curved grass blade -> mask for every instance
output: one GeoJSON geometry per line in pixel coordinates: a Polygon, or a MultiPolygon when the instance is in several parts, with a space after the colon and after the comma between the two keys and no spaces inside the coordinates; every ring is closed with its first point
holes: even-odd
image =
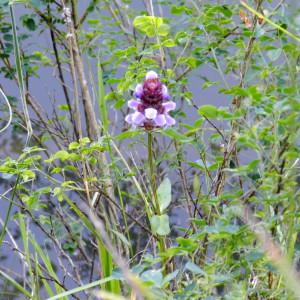
{"type": "Polygon", "coordinates": [[[84,291],[85,290],[98,286],[116,279],[112,277],[108,277],[106,278],[92,282],[87,284],[73,289],[62,293],[55,296],[47,299],[48,300],[55,300],[60,299],[67,296],[84,291]]]}
{"type": "Polygon", "coordinates": [[[1,129],[0,128],[0,133],[4,132],[10,125],[12,120],[12,109],[9,101],[7,97],[1,88],[0,87],[0,92],[4,99],[9,111],[9,118],[5,126],[1,129]]]}
{"type": "Polygon", "coordinates": [[[20,52],[19,44],[18,40],[16,24],[13,8],[13,4],[9,5],[12,23],[13,43],[15,59],[17,77],[20,93],[23,108],[27,131],[27,136],[26,147],[29,142],[33,132],[26,101],[26,94],[22,69],[22,60],[20,52]]]}
{"type": "Polygon", "coordinates": [[[30,299],[31,297],[31,293],[25,289],[17,282],[11,277],[8,274],[4,273],[1,269],[0,271],[0,275],[6,279],[20,292],[25,296],[30,299]]]}

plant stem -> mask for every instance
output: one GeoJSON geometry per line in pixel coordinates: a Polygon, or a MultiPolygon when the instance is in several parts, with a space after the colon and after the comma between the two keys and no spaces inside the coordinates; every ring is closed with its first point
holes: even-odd
{"type": "Polygon", "coordinates": [[[155,175],[153,161],[153,151],[152,147],[153,141],[152,132],[150,131],[148,131],[148,157],[150,168],[151,178],[153,194],[154,197],[156,214],[160,216],[161,214],[160,208],[157,195],[157,188],[155,179],[155,175]]]}
{"type": "MultiPolygon", "coordinates": [[[[154,196],[155,212],[158,216],[161,216],[161,212],[158,200],[157,192],[157,188],[155,179],[155,175],[153,161],[153,149],[152,144],[153,146],[153,141],[152,132],[148,130],[148,159],[150,167],[151,178],[153,195],[154,196]]],[[[166,251],[165,238],[161,236],[159,236],[159,246],[160,256],[162,257],[162,254],[166,251]]],[[[167,275],[166,272],[165,266],[166,262],[166,258],[162,258],[162,263],[164,272],[164,275],[167,275]]]]}

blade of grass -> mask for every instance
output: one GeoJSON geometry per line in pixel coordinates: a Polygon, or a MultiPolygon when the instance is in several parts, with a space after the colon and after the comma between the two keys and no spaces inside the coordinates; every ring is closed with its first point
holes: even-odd
{"type": "Polygon", "coordinates": [[[115,264],[120,268],[128,284],[137,292],[144,296],[145,299],[153,299],[153,295],[140,279],[132,273],[128,267],[127,263],[116,251],[108,235],[103,223],[96,216],[92,210],[86,204],[82,204],[82,208],[80,210],[73,201],[64,194],[64,198],[78,216],[83,222],[86,227],[90,230],[97,239],[99,241],[103,243],[115,264]],[[90,221],[82,211],[83,210],[89,216],[93,223],[90,222],[90,221]]]}
{"type": "Polygon", "coordinates": [[[0,131],[0,133],[4,132],[10,125],[12,120],[12,109],[9,101],[2,89],[0,87],[0,92],[4,99],[9,111],[9,118],[6,124],[0,131]]]}
{"type": "Polygon", "coordinates": [[[23,216],[20,212],[16,215],[18,215],[19,225],[21,236],[23,243],[24,250],[26,262],[27,267],[30,278],[31,284],[31,288],[33,288],[35,284],[35,280],[32,268],[31,262],[30,251],[29,252],[28,234],[26,228],[25,222],[24,221],[23,216]]]}
{"type": "MultiPolygon", "coordinates": [[[[101,266],[104,279],[105,278],[111,275],[112,269],[112,261],[111,257],[104,246],[103,242],[98,240],[98,250],[101,266]]],[[[102,288],[105,288],[110,291],[112,290],[111,282],[110,281],[105,284],[102,284],[102,288]]]]}
{"type": "MultiPolygon", "coordinates": [[[[109,277],[112,273],[113,268],[113,264],[112,259],[109,253],[105,247],[102,241],[97,240],[98,249],[99,261],[100,262],[99,267],[99,271],[103,276],[104,277],[109,277]]],[[[90,58],[89,60],[87,55],[87,63],[90,80],[91,84],[93,87],[94,95],[95,93],[98,97],[98,99],[100,98],[101,88],[98,88],[99,95],[98,95],[97,94],[95,81],[94,80],[91,69],[91,63],[90,58]]],[[[120,289],[119,282],[107,282],[106,284],[102,284],[102,289],[106,288],[107,290],[112,292],[117,290],[120,291],[120,289]]],[[[111,224],[114,228],[117,226],[113,223],[115,222],[110,222],[106,216],[103,217],[106,219],[107,224],[111,223],[111,224]]],[[[103,120],[104,117],[100,109],[100,114],[103,120]]],[[[93,206],[92,202],[90,201],[89,200],[90,206],[93,206]]],[[[104,96],[104,91],[103,93],[103,98],[104,96]]],[[[96,195],[94,195],[93,200],[95,196],[96,195]]],[[[100,103],[99,106],[100,108],[100,103]]]]}
{"type": "Polygon", "coordinates": [[[43,276],[41,269],[40,270],[39,265],[37,265],[37,267],[38,273],[41,278],[41,280],[43,284],[43,286],[47,292],[49,297],[53,297],[54,295],[54,294],[47,280],[41,276],[43,276]]]}
{"type": "MultiPolygon", "coordinates": [[[[104,276],[108,274],[111,275],[113,266],[112,265],[112,259],[111,255],[106,247],[105,247],[100,235],[99,234],[95,229],[88,219],[76,205],[65,195],[64,194],[64,198],[69,205],[78,216],[86,227],[87,227],[97,240],[99,257],[100,257],[100,261],[102,265],[102,269],[103,275],[104,276]]],[[[114,286],[112,286],[110,282],[107,286],[107,290],[113,291],[114,286]]],[[[117,289],[116,285],[114,289],[117,289]]]]}
{"type": "Polygon", "coordinates": [[[104,291],[96,291],[92,293],[94,294],[93,295],[97,297],[97,299],[110,300],[126,300],[128,299],[122,296],[119,296],[115,294],[104,291]]]}
{"type": "Polygon", "coordinates": [[[34,289],[35,287],[34,292],[35,298],[38,300],[40,300],[40,294],[39,277],[39,269],[38,264],[39,266],[38,259],[38,258],[36,250],[34,252],[34,259],[35,275],[35,284],[34,289]]]}
{"type": "Polygon", "coordinates": [[[106,283],[110,281],[115,280],[115,278],[111,277],[107,277],[109,278],[104,278],[100,280],[95,281],[79,287],[73,289],[62,293],[50,298],[46,299],[47,300],[54,300],[61,299],[64,297],[72,295],[83,291],[89,289],[106,283]]]}
{"type": "MultiPolygon", "coordinates": [[[[30,239],[31,243],[41,258],[50,276],[58,282],[59,282],[59,279],[56,274],[52,266],[51,260],[47,252],[46,254],[45,254],[42,249],[36,241],[35,239],[31,238],[30,239]]],[[[59,284],[55,283],[54,285],[57,293],[60,293],[64,291],[64,290],[59,284]]]]}
{"type": "MultiPolygon", "coordinates": [[[[107,109],[105,101],[105,91],[103,78],[103,74],[101,66],[100,58],[100,54],[99,52],[98,59],[98,97],[99,109],[102,121],[102,127],[105,135],[109,137],[108,124],[108,116],[107,109]]],[[[117,168],[115,162],[115,157],[112,151],[111,145],[109,141],[108,146],[109,155],[112,163],[112,169],[114,174],[116,185],[118,195],[121,205],[123,219],[124,221],[125,229],[128,241],[130,241],[131,240],[128,226],[123,198],[117,174],[117,168]]],[[[133,250],[131,245],[130,243],[129,249],[130,255],[133,256],[133,250]]],[[[114,229],[117,230],[117,228],[114,229]]]]}
{"type": "Polygon", "coordinates": [[[101,115],[102,125],[105,132],[109,131],[108,130],[108,121],[107,110],[105,100],[105,92],[103,78],[103,74],[100,59],[100,54],[99,52],[97,65],[98,73],[98,102],[100,114],[101,115]]]}
{"type": "Polygon", "coordinates": [[[1,269],[0,271],[0,275],[10,282],[16,289],[26,297],[30,299],[31,299],[31,293],[27,290],[24,288],[17,282],[11,277],[8,274],[4,273],[1,269]]]}
{"type": "Polygon", "coordinates": [[[12,23],[13,43],[14,52],[17,76],[21,99],[23,108],[25,121],[27,130],[27,137],[26,146],[27,146],[29,142],[33,132],[30,118],[26,101],[26,93],[22,69],[22,60],[20,52],[19,44],[18,40],[16,24],[13,8],[13,4],[9,5],[12,23]]]}

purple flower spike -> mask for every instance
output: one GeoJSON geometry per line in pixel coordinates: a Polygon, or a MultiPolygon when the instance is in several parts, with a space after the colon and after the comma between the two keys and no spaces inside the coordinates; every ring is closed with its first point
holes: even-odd
{"type": "Polygon", "coordinates": [[[128,103],[128,107],[133,109],[136,110],[138,109],[138,107],[141,103],[138,101],[131,99],[133,100],[129,100],[128,103]]]}
{"type": "Polygon", "coordinates": [[[139,101],[132,99],[128,101],[128,107],[134,110],[135,112],[127,115],[125,118],[125,121],[134,127],[143,127],[147,130],[151,130],[155,128],[164,128],[172,126],[176,123],[175,119],[170,116],[168,113],[176,108],[176,103],[172,101],[168,101],[170,97],[167,86],[162,84],[156,72],[152,71],[147,72],[145,80],[143,84],[139,84],[135,87],[134,95],[139,101]]]}
{"type": "Polygon", "coordinates": [[[134,95],[135,97],[140,99],[143,93],[143,86],[142,84],[138,84],[135,89],[134,95]]]}
{"type": "Polygon", "coordinates": [[[150,71],[148,72],[147,72],[146,76],[146,80],[151,80],[158,79],[158,76],[156,72],[154,71],[150,71]]]}
{"type": "Polygon", "coordinates": [[[168,112],[175,109],[176,107],[176,103],[172,101],[169,101],[162,104],[162,105],[164,108],[165,113],[169,113],[168,112]]]}
{"type": "Polygon", "coordinates": [[[167,114],[165,115],[166,121],[166,125],[168,126],[172,126],[176,124],[176,120],[169,115],[167,114]]]}
{"type": "Polygon", "coordinates": [[[168,92],[168,88],[164,85],[162,85],[162,95],[164,100],[169,100],[170,98],[170,96],[168,92]]]}
{"type": "Polygon", "coordinates": [[[132,125],[133,124],[132,121],[132,114],[128,114],[125,118],[125,121],[130,124],[132,125]]]}
{"type": "Polygon", "coordinates": [[[146,110],[145,108],[144,114],[145,112],[145,117],[148,119],[152,120],[156,118],[157,116],[157,110],[153,108],[147,108],[146,110]]]}
{"type": "Polygon", "coordinates": [[[137,111],[138,112],[133,113],[132,116],[132,122],[134,125],[141,126],[143,123],[145,119],[145,118],[144,114],[141,113],[137,111]]]}
{"type": "Polygon", "coordinates": [[[160,127],[164,127],[162,126],[166,125],[166,116],[163,114],[161,114],[157,116],[154,121],[155,121],[156,126],[160,127]]]}

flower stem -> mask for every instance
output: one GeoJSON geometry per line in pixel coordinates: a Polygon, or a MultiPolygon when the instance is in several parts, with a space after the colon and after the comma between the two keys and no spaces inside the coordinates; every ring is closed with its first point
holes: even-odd
{"type": "Polygon", "coordinates": [[[156,214],[160,216],[161,214],[160,208],[158,200],[157,192],[157,188],[156,184],[154,168],[153,161],[153,151],[152,147],[153,141],[152,132],[150,131],[148,131],[148,157],[150,168],[151,178],[153,193],[155,204],[155,206],[156,214]]]}
{"type": "MultiPolygon", "coordinates": [[[[154,199],[155,213],[159,216],[161,216],[161,212],[158,199],[157,192],[157,188],[156,184],[154,168],[153,161],[153,149],[152,144],[153,146],[153,141],[152,132],[148,130],[148,157],[150,168],[152,187],[152,188],[154,199]]],[[[162,257],[162,255],[166,250],[165,238],[161,236],[159,236],[159,248],[160,256],[162,257]]],[[[166,259],[162,258],[162,263],[164,271],[164,275],[167,275],[165,267],[166,263],[166,259]]]]}

